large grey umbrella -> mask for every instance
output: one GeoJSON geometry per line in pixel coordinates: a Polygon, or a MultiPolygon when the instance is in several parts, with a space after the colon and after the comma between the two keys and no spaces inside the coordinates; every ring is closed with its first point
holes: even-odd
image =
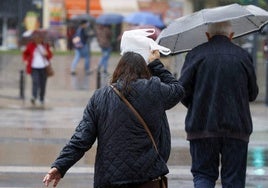
{"type": "Polygon", "coordinates": [[[223,6],[214,8],[204,9],[194,13],[177,19],[173,21],[162,31],[156,41],[161,45],[171,49],[172,53],[174,54],[188,51],[200,44],[201,44],[207,41],[205,33],[207,30],[207,26],[209,23],[213,23],[225,21],[229,20],[231,22],[234,33],[234,39],[241,36],[260,30],[268,21],[268,12],[254,5],[242,6],[238,4],[230,4],[232,5],[223,6]]]}

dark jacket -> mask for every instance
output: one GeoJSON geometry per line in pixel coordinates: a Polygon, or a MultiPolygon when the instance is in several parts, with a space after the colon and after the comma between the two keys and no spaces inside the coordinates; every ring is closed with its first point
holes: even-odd
{"type": "Polygon", "coordinates": [[[98,43],[100,47],[105,49],[106,48],[110,48],[112,44],[113,33],[112,30],[111,26],[107,25],[108,26],[104,25],[96,25],[96,36],[98,43]]]}
{"type": "Polygon", "coordinates": [[[80,37],[80,39],[83,45],[86,45],[88,41],[89,36],[88,35],[86,29],[81,26],[79,26],[76,31],[74,35],[74,37],[78,37],[76,36],[80,37]]]}
{"type": "MultiPolygon", "coordinates": [[[[142,125],[126,105],[113,90],[109,85],[95,91],[84,111],[83,117],[69,143],[63,149],[60,155],[52,165],[58,168],[63,177],[67,170],[83,156],[85,152],[91,148],[96,139],[98,139],[97,150],[95,165],[94,187],[101,187],[113,184],[119,184],[144,182],[168,173],[168,169],[166,163],[170,154],[170,131],[165,111],[171,108],[179,102],[183,96],[184,90],[179,82],[167,71],[159,60],[155,60],[155,62],[149,64],[148,66],[154,76],[150,79],[140,79],[132,83],[132,89],[129,95],[126,97],[129,101],[140,114],[150,129],[157,145],[160,155],[158,155],[147,133],[142,125]]],[[[120,91],[120,81],[115,85],[120,91]]]]}
{"type": "Polygon", "coordinates": [[[188,140],[199,138],[212,137],[232,137],[248,141],[249,137],[252,132],[252,123],[249,105],[249,101],[254,101],[258,93],[258,88],[251,56],[245,50],[231,42],[227,37],[218,35],[213,37],[210,41],[195,48],[187,54],[185,62],[183,66],[180,80],[186,88],[186,94],[182,102],[188,109],[188,111],[185,122],[185,128],[188,140]]]}

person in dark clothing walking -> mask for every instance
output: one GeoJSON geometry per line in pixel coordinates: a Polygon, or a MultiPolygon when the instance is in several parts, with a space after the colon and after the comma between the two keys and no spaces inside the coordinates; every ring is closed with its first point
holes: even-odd
{"type": "Polygon", "coordinates": [[[113,35],[112,26],[110,25],[105,25],[97,24],[96,27],[96,35],[98,43],[101,49],[102,56],[98,64],[98,71],[100,72],[103,67],[103,73],[107,74],[108,67],[108,63],[112,49],[112,41],[113,35]]]}
{"type": "Polygon", "coordinates": [[[180,80],[185,87],[186,93],[181,102],[189,109],[185,121],[185,128],[190,145],[190,152],[192,159],[192,163],[191,170],[195,188],[211,188],[215,187],[215,183],[219,176],[219,166],[220,171],[222,187],[227,188],[245,188],[245,183],[248,146],[249,138],[252,132],[252,123],[249,102],[255,100],[258,94],[258,87],[256,81],[256,77],[252,59],[248,52],[231,42],[233,34],[231,25],[228,21],[208,25],[207,37],[209,41],[200,45],[191,50],[187,55],[181,71],[181,75],[180,80]]]}
{"type": "MultiPolygon", "coordinates": [[[[89,150],[98,138],[98,142],[95,165],[94,188],[136,188],[147,187],[160,188],[160,178],[168,173],[167,161],[169,157],[171,148],[170,137],[170,130],[165,111],[173,107],[180,101],[184,94],[184,89],[178,80],[166,69],[159,59],[160,55],[159,51],[155,49],[151,53],[148,59],[148,66],[144,58],[133,49],[125,49],[119,62],[112,76],[111,84],[120,91],[133,106],[144,120],[151,132],[156,144],[155,148],[148,134],[143,126],[131,110],[120,98],[115,92],[111,86],[105,86],[95,91],[84,111],[83,118],[76,129],[74,134],[67,145],[63,148],[59,156],[52,165],[50,171],[44,176],[43,183],[47,186],[53,181],[54,188],[70,167],[83,157],[84,153],[89,150]]],[[[149,50],[151,41],[147,41],[145,36],[141,41],[135,41],[147,44],[145,49],[149,50]]],[[[160,47],[155,43],[154,48],[160,47]]]]}

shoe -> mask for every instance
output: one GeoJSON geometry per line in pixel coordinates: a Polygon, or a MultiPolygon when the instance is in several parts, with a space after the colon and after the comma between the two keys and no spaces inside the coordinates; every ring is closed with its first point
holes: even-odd
{"type": "Polygon", "coordinates": [[[72,75],[76,75],[76,72],[72,71],[71,74],[72,75]]]}
{"type": "Polygon", "coordinates": [[[45,104],[44,105],[44,101],[40,101],[40,107],[43,108],[44,108],[45,104]]]}
{"type": "Polygon", "coordinates": [[[33,96],[30,101],[31,101],[32,105],[35,105],[35,98],[33,96]]]}

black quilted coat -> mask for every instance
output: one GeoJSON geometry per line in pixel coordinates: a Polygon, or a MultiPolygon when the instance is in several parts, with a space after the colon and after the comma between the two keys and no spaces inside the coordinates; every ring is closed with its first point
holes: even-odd
{"type": "MultiPolygon", "coordinates": [[[[158,147],[159,155],[157,154],[147,133],[135,116],[125,104],[117,95],[109,85],[95,91],[84,111],[83,119],[77,127],[74,134],[68,144],[64,147],[59,156],[51,166],[58,169],[63,177],[67,170],[79,160],[91,147],[97,138],[98,139],[95,166],[94,187],[99,188],[111,185],[118,185],[144,182],[169,173],[166,163],[170,154],[170,131],[165,111],[173,107],[180,101],[184,94],[184,90],[180,83],[167,71],[158,59],[148,65],[153,75],[150,80],[140,79],[132,83],[132,91],[126,97],[144,119],[151,131],[158,147]]],[[[115,85],[120,91],[120,81],[115,85]]]]}

